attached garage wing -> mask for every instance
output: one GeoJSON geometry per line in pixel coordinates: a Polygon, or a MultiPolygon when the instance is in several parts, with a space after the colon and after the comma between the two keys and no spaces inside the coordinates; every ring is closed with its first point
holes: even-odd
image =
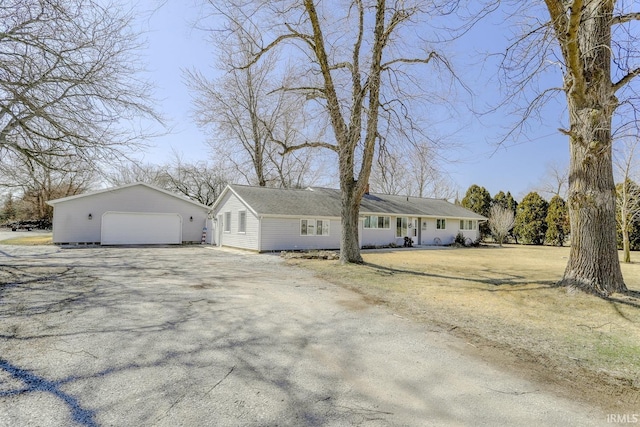
{"type": "Polygon", "coordinates": [[[181,244],[182,240],[182,219],[180,215],[176,213],[152,213],[130,212],[105,212],[102,217],[101,230],[101,245],[147,244],[181,244]]]}

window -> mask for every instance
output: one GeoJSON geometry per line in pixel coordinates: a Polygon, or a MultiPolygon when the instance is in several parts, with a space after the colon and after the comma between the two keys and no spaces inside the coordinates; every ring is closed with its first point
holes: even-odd
{"type": "Polygon", "coordinates": [[[238,233],[246,233],[246,211],[239,211],[238,216],[238,233]]]}
{"type": "Polygon", "coordinates": [[[305,236],[325,236],[329,235],[330,225],[330,220],[301,219],[300,222],[300,235],[305,236]]]}
{"type": "Polygon", "coordinates": [[[224,232],[230,232],[231,230],[231,212],[225,212],[224,217],[224,232]]]}
{"type": "Polygon", "coordinates": [[[436,222],[436,229],[446,229],[446,219],[437,219],[436,222]]]}
{"type": "Polygon", "coordinates": [[[390,229],[390,217],[386,216],[364,216],[364,228],[373,229],[377,228],[380,229],[390,229]]]}
{"type": "Polygon", "coordinates": [[[364,221],[364,228],[377,228],[377,217],[373,216],[365,216],[364,221]]]}
{"type": "Polygon", "coordinates": [[[329,235],[329,227],[330,221],[328,220],[317,220],[316,229],[316,234],[319,235],[329,235]]]}
{"type": "Polygon", "coordinates": [[[407,217],[397,217],[396,220],[396,237],[403,237],[407,236],[408,227],[408,223],[409,221],[407,217]]]}
{"type": "Polygon", "coordinates": [[[302,221],[301,219],[301,227],[300,234],[303,235],[308,235],[308,230],[307,226],[308,224],[308,220],[303,219],[302,221]]]}
{"type": "Polygon", "coordinates": [[[476,226],[475,221],[471,220],[460,220],[460,230],[472,230],[476,228],[476,226]]]}

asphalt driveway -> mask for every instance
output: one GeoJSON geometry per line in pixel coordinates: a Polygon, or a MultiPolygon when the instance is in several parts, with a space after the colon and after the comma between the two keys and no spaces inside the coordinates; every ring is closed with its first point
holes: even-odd
{"type": "Polygon", "coordinates": [[[0,245],[0,348],[0,426],[305,426],[582,425],[607,425],[607,416],[592,408],[549,395],[541,385],[530,383],[464,354],[465,342],[398,316],[386,308],[370,304],[359,295],[314,278],[310,273],[283,265],[277,256],[248,254],[205,247],[60,249],[54,246],[24,247],[0,245]]]}

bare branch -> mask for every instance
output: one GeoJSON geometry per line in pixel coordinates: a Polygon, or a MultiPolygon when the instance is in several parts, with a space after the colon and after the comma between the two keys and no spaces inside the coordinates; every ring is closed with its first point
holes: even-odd
{"type": "Polygon", "coordinates": [[[636,13],[631,13],[620,15],[614,16],[612,20],[612,25],[622,24],[636,20],[640,20],[640,12],[634,12],[636,13]]]}
{"type": "MultiPolygon", "coordinates": [[[[125,13],[107,2],[73,0],[69,1],[5,0],[0,9],[0,50],[7,55],[0,63],[0,150],[8,150],[26,157],[42,165],[56,157],[73,157],[79,162],[98,164],[135,149],[147,135],[138,126],[130,127],[125,124],[144,120],[161,121],[149,100],[150,85],[135,77],[142,68],[136,51],[142,46],[132,31],[133,12],[125,13]]],[[[54,161],[50,166],[58,167],[54,161]]]]}
{"type": "Polygon", "coordinates": [[[639,75],[640,75],[640,67],[638,67],[627,74],[623,77],[617,82],[612,85],[614,92],[616,92],[621,88],[627,84],[632,80],[639,75]]]}
{"type": "Polygon", "coordinates": [[[284,150],[283,154],[291,153],[290,152],[306,148],[325,148],[337,152],[339,151],[337,146],[329,143],[321,142],[308,142],[292,146],[282,146],[284,150]]]}

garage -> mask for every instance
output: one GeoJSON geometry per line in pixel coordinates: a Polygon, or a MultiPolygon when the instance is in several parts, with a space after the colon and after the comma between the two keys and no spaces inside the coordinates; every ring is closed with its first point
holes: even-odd
{"type": "Polygon", "coordinates": [[[133,183],[117,187],[109,188],[49,201],[49,205],[53,206],[53,244],[66,245],[88,244],[95,245],[142,245],[190,244],[210,241],[211,220],[209,207],[185,197],[145,183],[133,183]]]}
{"type": "Polygon", "coordinates": [[[154,213],[132,212],[107,212],[102,215],[101,234],[101,245],[149,244],[180,244],[182,240],[181,232],[182,228],[182,219],[178,213],[154,213]]]}

